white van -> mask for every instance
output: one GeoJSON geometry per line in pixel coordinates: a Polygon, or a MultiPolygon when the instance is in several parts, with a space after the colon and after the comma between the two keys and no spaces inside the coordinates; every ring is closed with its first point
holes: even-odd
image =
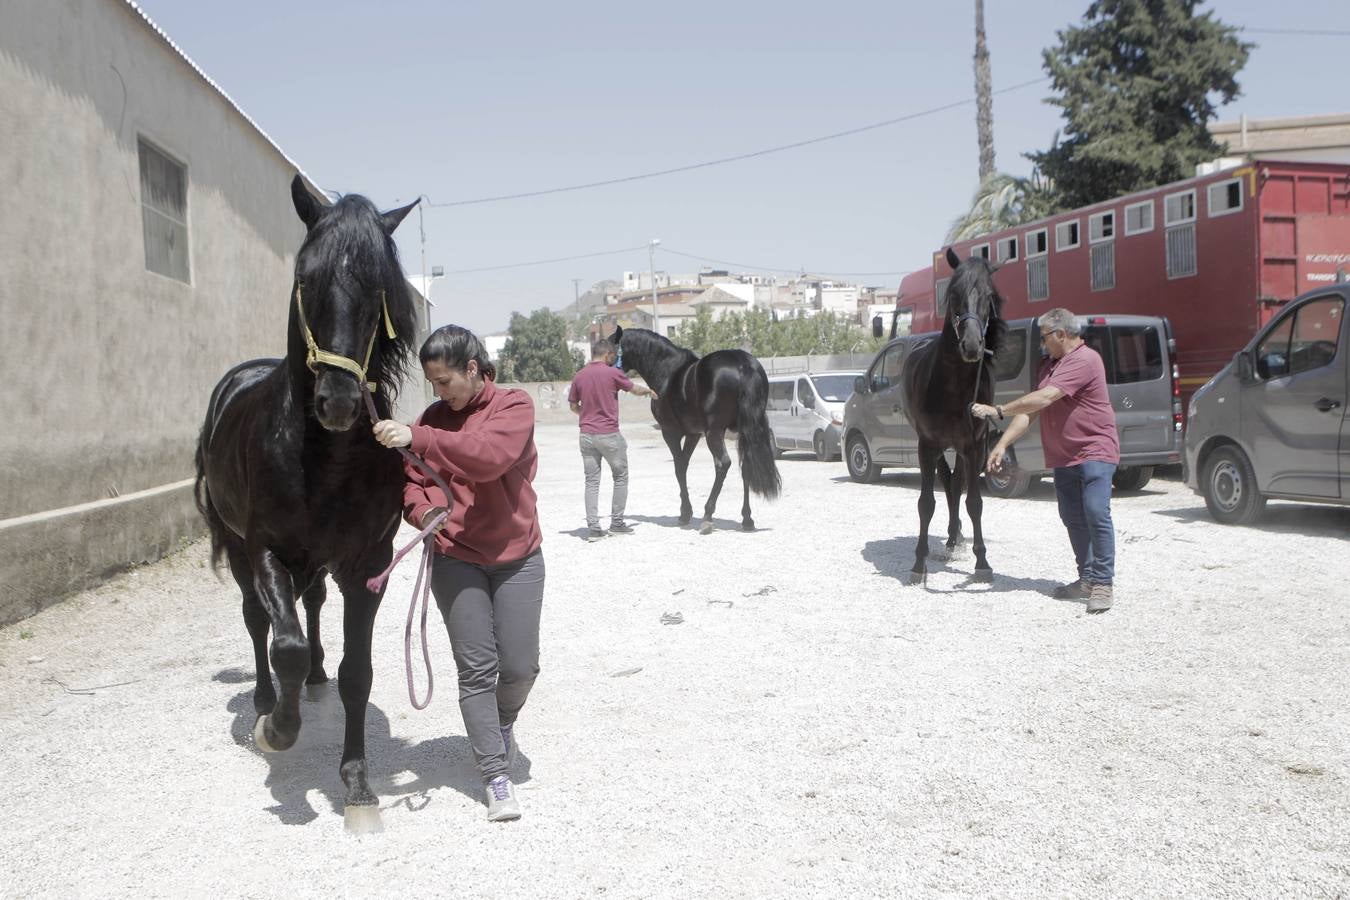
{"type": "Polygon", "coordinates": [[[787,450],[810,450],[820,462],[840,458],[843,411],[854,389],[855,379],[863,373],[856,371],[827,371],[823,372],[769,376],[769,391],[767,411],[776,456],[787,450]]]}

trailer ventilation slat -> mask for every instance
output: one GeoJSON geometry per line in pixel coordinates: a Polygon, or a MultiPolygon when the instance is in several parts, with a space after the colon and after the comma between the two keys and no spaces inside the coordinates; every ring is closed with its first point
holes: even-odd
{"type": "Polygon", "coordinates": [[[1108,290],[1115,288],[1115,246],[1114,242],[1097,243],[1091,247],[1091,290],[1096,291],[1108,290]]]}
{"type": "Polygon", "coordinates": [[[1171,279],[1196,275],[1197,269],[1195,223],[1190,223],[1168,228],[1166,234],[1166,259],[1167,277],[1171,279]]]}

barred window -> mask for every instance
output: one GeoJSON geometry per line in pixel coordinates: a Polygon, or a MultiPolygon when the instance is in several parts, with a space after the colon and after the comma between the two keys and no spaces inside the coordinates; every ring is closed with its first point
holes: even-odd
{"type": "Polygon", "coordinates": [[[1037,257],[1029,259],[1027,263],[1028,289],[1028,299],[1033,301],[1049,299],[1048,256],[1042,255],[1037,257]]]}
{"type": "Polygon", "coordinates": [[[190,284],[188,229],[186,217],[186,194],[187,178],[186,167],[176,162],[143,139],[138,139],[138,147],[145,256],[147,270],[190,284]]]}
{"type": "Polygon", "coordinates": [[[1195,223],[1189,223],[1169,228],[1166,232],[1166,261],[1167,277],[1171,279],[1183,277],[1194,276],[1197,270],[1195,223]]]}
{"type": "Polygon", "coordinates": [[[1115,288],[1114,241],[1105,241],[1091,245],[1091,290],[1096,291],[1107,290],[1115,288]]]}

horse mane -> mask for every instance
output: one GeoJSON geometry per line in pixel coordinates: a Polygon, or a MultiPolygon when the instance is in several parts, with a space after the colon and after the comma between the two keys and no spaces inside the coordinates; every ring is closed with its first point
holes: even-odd
{"type": "Polygon", "coordinates": [[[385,230],[381,215],[371,201],[359,194],[343,195],[319,218],[307,235],[296,257],[308,254],[310,260],[305,271],[305,296],[324,297],[337,272],[344,268],[362,287],[373,295],[382,290],[397,337],[389,338],[383,322],[383,313],[378,311],[377,340],[367,377],[378,385],[391,402],[410,372],[417,327],[417,316],[410,290],[400,263],[396,244],[385,230]]]}
{"type": "Polygon", "coordinates": [[[659,383],[664,385],[671,375],[683,366],[697,362],[698,356],[691,350],[678,346],[664,336],[649,329],[623,329],[622,338],[622,347],[629,358],[642,361],[651,371],[642,373],[649,383],[659,383]]]}

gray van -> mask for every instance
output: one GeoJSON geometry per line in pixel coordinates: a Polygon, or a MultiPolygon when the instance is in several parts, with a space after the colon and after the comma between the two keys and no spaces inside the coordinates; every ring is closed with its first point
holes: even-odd
{"type": "Polygon", "coordinates": [[[1186,485],[1204,496],[1211,517],[1225,524],[1245,524],[1258,518],[1268,498],[1350,505],[1350,419],[1347,415],[1350,364],[1339,349],[1350,345],[1350,327],[1346,324],[1350,285],[1337,284],[1305,294],[1291,302],[1255,336],[1233,360],[1192,396],[1187,414],[1186,485]]]}
{"type": "Polygon", "coordinates": [[[862,373],[855,371],[827,371],[769,376],[769,391],[767,413],[776,457],[786,450],[811,450],[821,462],[839,458],[841,450],[841,430],[844,407],[854,389],[855,380],[862,373]]]}
{"type": "MultiPolygon", "coordinates": [[[[1120,315],[1080,316],[1083,339],[1103,357],[1121,445],[1121,461],[1113,484],[1120,490],[1140,490],[1151,478],[1155,466],[1181,463],[1182,418],[1175,343],[1167,318],[1120,315]]],[[[851,479],[862,482],[874,481],[884,466],[918,467],[918,437],[904,415],[902,392],[898,378],[903,359],[917,343],[937,339],[937,333],[895,338],[878,353],[845,409],[843,431],[845,459],[851,479]]],[[[996,403],[1004,403],[1035,389],[1042,359],[1037,318],[1008,321],[1008,338],[993,361],[996,403]]],[[[1021,497],[1035,480],[1047,473],[1039,428],[1031,428],[1010,451],[1015,465],[985,476],[985,492],[1000,497],[1021,497]]]]}

